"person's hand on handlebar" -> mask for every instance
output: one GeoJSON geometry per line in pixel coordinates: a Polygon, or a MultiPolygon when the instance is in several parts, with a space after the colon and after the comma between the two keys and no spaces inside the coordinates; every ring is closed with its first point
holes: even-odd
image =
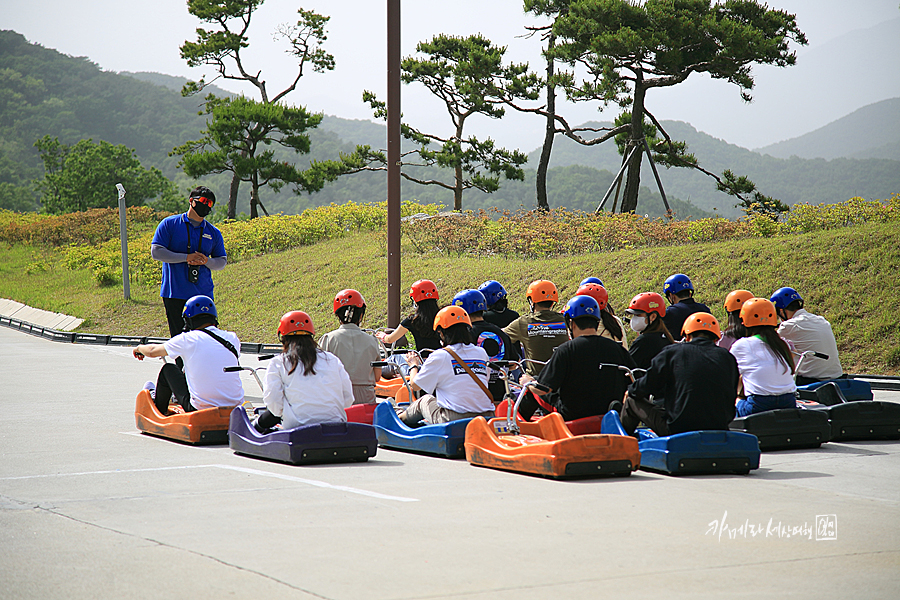
{"type": "Polygon", "coordinates": [[[414,352],[407,352],[405,356],[407,362],[410,367],[416,366],[417,367],[421,367],[422,363],[422,360],[418,353],[414,352]]]}

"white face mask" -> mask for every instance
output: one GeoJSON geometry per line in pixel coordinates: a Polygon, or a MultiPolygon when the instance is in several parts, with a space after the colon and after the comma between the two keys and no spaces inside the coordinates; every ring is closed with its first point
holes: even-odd
{"type": "Polygon", "coordinates": [[[630,321],[630,328],[635,332],[641,332],[645,330],[648,324],[647,322],[647,318],[643,316],[633,316],[630,321]]]}

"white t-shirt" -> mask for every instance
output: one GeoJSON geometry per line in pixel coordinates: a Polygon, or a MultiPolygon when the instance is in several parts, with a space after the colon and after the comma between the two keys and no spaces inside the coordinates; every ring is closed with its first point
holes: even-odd
{"type": "Polygon", "coordinates": [[[266,406],[273,415],[282,417],[282,425],[286,430],[304,425],[324,423],[346,422],[347,417],[345,409],[353,404],[354,400],[350,378],[339,359],[331,353],[319,350],[314,368],[315,374],[304,375],[303,364],[299,363],[292,374],[287,374],[290,368],[283,354],[272,359],[266,370],[264,401],[266,406]]]}
{"type": "MultiPolygon", "coordinates": [[[[174,358],[181,357],[184,363],[184,371],[191,396],[191,404],[198,409],[235,406],[243,402],[244,392],[238,372],[223,372],[224,367],[238,366],[238,359],[219,342],[198,329],[177,335],[163,343],[168,356],[174,358]]],[[[231,343],[240,355],[240,341],[234,333],[210,326],[205,328],[231,343]]]]}
{"type": "MultiPolygon", "coordinates": [[[[414,382],[426,392],[436,396],[438,405],[459,413],[480,412],[488,412],[494,409],[492,401],[464,369],[444,348],[431,353],[414,378],[414,382]]],[[[488,385],[488,356],[484,348],[471,344],[455,344],[450,346],[486,386],[488,385]]]]}
{"type": "Polygon", "coordinates": [[[754,395],[775,396],[795,392],[796,388],[790,368],[759,337],[753,336],[736,340],[729,350],[735,356],[743,380],[744,392],[748,395],[754,395]]]}
{"type": "Polygon", "coordinates": [[[782,322],[777,330],[780,336],[786,340],[791,341],[797,352],[814,351],[830,356],[827,360],[814,357],[805,358],[802,363],[799,375],[815,379],[836,379],[843,375],[842,365],[839,360],[836,342],[830,323],[823,317],[810,313],[804,309],[799,309],[792,318],[782,322]]]}

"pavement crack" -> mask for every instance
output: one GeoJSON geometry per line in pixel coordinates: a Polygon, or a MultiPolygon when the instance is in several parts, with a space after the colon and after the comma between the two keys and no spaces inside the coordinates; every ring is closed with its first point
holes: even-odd
{"type": "Polygon", "coordinates": [[[302,592],[316,598],[320,598],[324,600],[334,600],[334,599],[292,584],[264,573],[225,561],[217,557],[194,550],[173,545],[165,542],[109,527],[74,517],[53,509],[39,506],[28,506],[77,523],[120,535],[140,540],[178,551],[184,552],[213,561],[223,566],[241,571],[267,579],[275,583],[291,589],[302,592]]]}

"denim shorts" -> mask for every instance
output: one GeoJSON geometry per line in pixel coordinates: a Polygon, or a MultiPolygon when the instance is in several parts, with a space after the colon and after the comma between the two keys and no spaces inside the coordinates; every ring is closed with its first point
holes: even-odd
{"type": "Polygon", "coordinates": [[[749,395],[744,399],[738,401],[736,407],[737,417],[743,417],[770,410],[792,408],[796,408],[796,397],[793,392],[784,394],[772,396],[760,395],[749,395]]]}

